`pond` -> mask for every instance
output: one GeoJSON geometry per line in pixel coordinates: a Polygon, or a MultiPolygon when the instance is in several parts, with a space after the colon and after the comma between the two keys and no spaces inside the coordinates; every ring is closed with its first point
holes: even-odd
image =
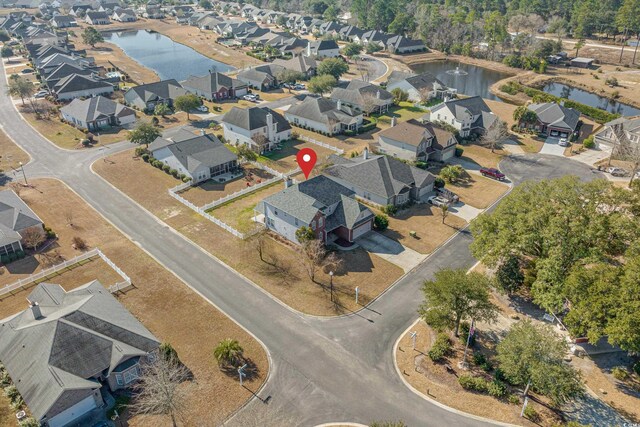
{"type": "Polygon", "coordinates": [[[469,96],[479,95],[484,98],[496,100],[501,100],[489,91],[490,86],[502,79],[512,76],[510,74],[497,71],[473,65],[444,60],[440,61],[427,62],[415,65],[411,67],[414,72],[420,73],[427,72],[434,75],[447,86],[458,90],[458,92],[469,96]]]}
{"type": "Polygon", "coordinates": [[[159,33],[142,30],[132,31],[116,32],[105,34],[105,40],[118,46],[131,58],[142,65],[156,72],[161,79],[175,79],[179,81],[185,80],[192,75],[204,75],[210,71],[225,72],[235,70],[234,67],[209,58],[201,54],[189,47],[175,42],[169,38],[159,33]]]}
{"type": "Polygon", "coordinates": [[[542,88],[543,91],[552,95],[582,103],[583,104],[594,107],[624,116],[631,116],[640,115],[640,109],[616,101],[584,90],[559,83],[549,83],[542,88]]]}

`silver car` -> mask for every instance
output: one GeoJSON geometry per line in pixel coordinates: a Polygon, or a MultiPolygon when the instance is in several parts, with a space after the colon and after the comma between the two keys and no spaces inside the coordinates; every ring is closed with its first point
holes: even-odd
{"type": "Polygon", "coordinates": [[[428,203],[437,207],[445,206],[449,207],[449,202],[445,199],[439,196],[432,196],[427,199],[428,203]]]}

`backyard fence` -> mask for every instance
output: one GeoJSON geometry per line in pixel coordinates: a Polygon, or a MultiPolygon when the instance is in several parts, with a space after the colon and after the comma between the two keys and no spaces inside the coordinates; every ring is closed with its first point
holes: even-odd
{"type": "Polygon", "coordinates": [[[303,141],[309,142],[334,151],[341,155],[344,154],[344,150],[331,145],[314,139],[306,136],[304,135],[300,135],[300,139],[305,140],[303,141]]]}
{"type": "Polygon", "coordinates": [[[61,263],[19,280],[11,284],[6,285],[0,289],[0,295],[3,295],[24,287],[39,280],[47,277],[61,270],[65,269],[81,262],[98,256],[123,278],[123,282],[120,282],[113,286],[109,287],[110,292],[114,292],[111,290],[115,285],[119,290],[131,285],[132,283],[130,278],[116,265],[97,248],[95,248],[68,260],[66,260],[61,263]]]}
{"type": "Polygon", "coordinates": [[[275,176],[275,177],[248,187],[242,189],[233,193],[211,202],[201,207],[202,210],[206,211],[213,208],[225,203],[234,199],[258,190],[262,188],[270,185],[283,179],[279,176],[275,176]]]}
{"type": "Polygon", "coordinates": [[[193,186],[193,181],[189,181],[189,182],[181,184],[169,190],[171,192],[177,193],[185,190],[193,186]]]}

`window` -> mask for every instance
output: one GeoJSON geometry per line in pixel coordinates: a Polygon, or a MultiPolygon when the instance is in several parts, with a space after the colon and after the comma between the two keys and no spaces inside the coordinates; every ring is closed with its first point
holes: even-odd
{"type": "Polygon", "coordinates": [[[124,372],[124,380],[125,384],[128,384],[132,382],[137,379],[139,375],[138,376],[137,366],[134,366],[134,367],[124,372]]]}
{"type": "Polygon", "coordinates": [[[320,217],[318,220],[318,227],[322,227],[323,225],[323,217],[320,217]]]}
{"type": "Polygon", "coordinates": [[[115,375],[117,385],[121,385],[120,386],[124,385],[124,383],[122,375],[123,374],[117,373],[115,375]]]}
{"type": "Polygon", "coordinates": [[[311,226],[312,230],[314,230],[315,232],[316,228],[316,222],[315,220],[311,222],[311,226]]]}

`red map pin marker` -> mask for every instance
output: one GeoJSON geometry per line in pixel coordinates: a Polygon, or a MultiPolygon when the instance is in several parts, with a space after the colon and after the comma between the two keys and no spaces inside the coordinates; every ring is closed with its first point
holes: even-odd
{"type": "Polygon", "coordinates": [[[297,154],[297,161],[299,166],[307,179],[316,163],[317,159],[317,156],[314,150],[310,148],[304,148],[299,150],[297,154]]]}

